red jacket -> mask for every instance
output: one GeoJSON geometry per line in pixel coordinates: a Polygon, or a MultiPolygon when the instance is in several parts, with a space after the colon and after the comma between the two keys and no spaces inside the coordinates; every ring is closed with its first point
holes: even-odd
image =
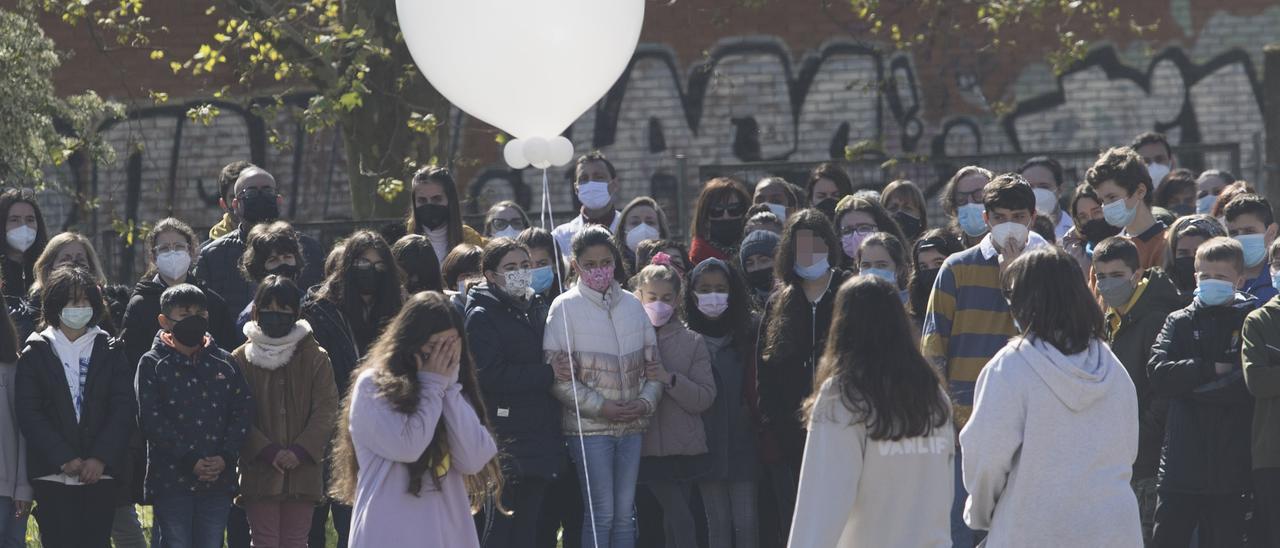
{"type": "Polygon", "coordinates": [[[731,257],[714,245],[708,240],[695,235],[692,239],[689,255],[690,267],[696,266],[702,261],[708,258],[715,258],[728,261],[731,257]]]}

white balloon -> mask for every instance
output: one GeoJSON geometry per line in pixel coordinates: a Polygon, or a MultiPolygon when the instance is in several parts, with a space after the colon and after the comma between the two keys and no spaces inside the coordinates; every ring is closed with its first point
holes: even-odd
{"type": "Polygon", "coordinates": [[[566,165],[573,159],[574,149],[572,142],[568,139],[562,136],[557,136],[549,141],[550,147],[550,154],[549,159],[554,166],[562,166],[566,165]]]}
{"type": "Polygon", "coordinates": [[[532,137],[527,139],[523,139],[523,156],[534,166],[540,168],[545,168],[545,166],[539,165],[545,163],[549,165],[550,159],[550,146],[546,139],[539,137],[532,137]]]}
{"type": "Polygon", "coordinates": [[[504,149],[504,158],[510,167],[514,169],[522,169],[530,164],[523,151],[524,142],[520,139],[512,139],[505,144],[504,149]]]}
{"type": "Polygon", "coordinates": [[[463,111],[518,138],[558,136],[610,89],[631,60],[641,32],[645,0],[396,0],[398,18],[407,45],[420,71],[443,96],[463,111]]]}

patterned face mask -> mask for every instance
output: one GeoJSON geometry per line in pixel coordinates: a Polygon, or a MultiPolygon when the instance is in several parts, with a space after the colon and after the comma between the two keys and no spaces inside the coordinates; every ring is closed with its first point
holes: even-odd
{"type": "Polygon", "coordinates": [[[587,287],[595,291],[603,293],[609,288],[613,280],[615,266],[611,264],[590,269],[580,269],[581,280],[587,287]]]}

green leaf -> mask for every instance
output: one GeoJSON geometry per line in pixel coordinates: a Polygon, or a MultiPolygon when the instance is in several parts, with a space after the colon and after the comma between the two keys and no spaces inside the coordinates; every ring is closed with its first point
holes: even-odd
{"type": "Polygon", "coordinates": [[[338,103],[344,110],[351,111],[359,107],[364,103],[360,93],[354,91],[350,91],[340,96],[338,103]]]}

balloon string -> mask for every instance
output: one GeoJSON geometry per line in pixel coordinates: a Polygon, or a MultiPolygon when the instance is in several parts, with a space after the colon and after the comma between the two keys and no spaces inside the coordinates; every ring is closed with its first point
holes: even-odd
{"type": "MultiPolygon", "coordinates": [[[[585,445],[577,388],[576,369],[574,365],[572,345],[567,315],[562,315],[565,338],[571,372],[571,385],[574,402],[574,407],[581,460],[581,467],[583,472],[587,498],[587,504],[591,523],[593,543],[595,548],[599,548],[599,540],[596,523],[585,445]]],[[[542,171],[542,210],[541,219],[544,231],[552,232],[554,225],[554,219],[551,210],[548,175],[545,167],[542,171]]],[[[556,274],[557,282],[563,290],[562,260],[560,256],[560,250],[556,249],[558,243],[553,232],[553,249],[551,254],[556,274]]]]}

